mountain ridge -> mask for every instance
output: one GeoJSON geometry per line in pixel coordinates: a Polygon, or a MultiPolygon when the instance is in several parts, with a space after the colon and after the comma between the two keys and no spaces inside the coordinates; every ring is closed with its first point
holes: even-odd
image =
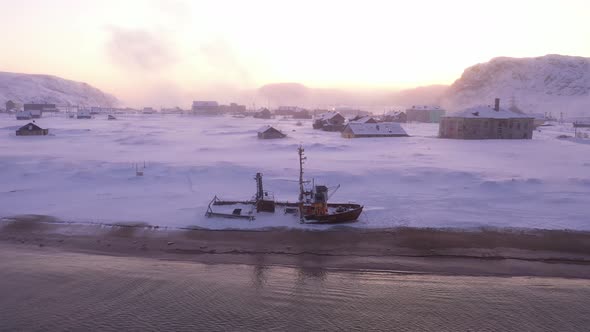
{"type": "Polygon", "coordinates": [[[75,105],[84,106],[98,106],[111,107],[115,106],[118,102],[117,98],[94,87],[86,83],[74,81],[51,75],[39,74],[26,74],[0,71],[0,101],[1,105],[10,100],[21,103],[40,102],[56,104],[62,106],[71,106],[75,105]]]}
{"type": "Polygon", "coordinates": [[[479,104],[488,104],[497,97],[505,101],[510,100],[525,112],[534,113],[553,111],[572,113],[585,112],[590,104],[590,58],[553,54],[549,54],[544,56],[520,58],[508,57],[496,57],[487,62],[477,64],[466,68],[460,78],[450,85],[442,98],[446,108],[459,109],[479,104]]]}

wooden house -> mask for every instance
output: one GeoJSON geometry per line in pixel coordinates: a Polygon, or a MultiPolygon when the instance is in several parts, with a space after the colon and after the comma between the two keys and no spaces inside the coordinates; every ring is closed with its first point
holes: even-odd
{"type": "Polygon", "coordinates": [[[258,138],[261,139],[275,139],[284,138],[287,136],[279,130],[269,125],[261,127],[258,131],[258,138]]]}
{"type": "Polygon", "coordinates": [[[5,108],[6,112],[11,112],[16,110],[17,108],[17,103],[16,103],[11,100],[7,100],[5,104],[5,108]]]}
{"type": "Polygon", "coordinates": [[[259,111],[255,113],[253,117],[255,118],[264,119],[270,119],[272,114],[271,113],[267,108],[264,108],[259,111]]]}
{"type": "Polygon", "coordinates": [[[450,114],[442,118],[439,127],[439,137],[443,138],[462,139],[531,139],[533,134],[534,124],[534,116],[523,114],[500,108],[500,102],[497,98],[494,106],[478,106],[470,108],[454,114],[450,114]]]}
{"type": "Polygon", "coordinates": [[[390,111],[383,116],[382,119],[383,122],[391,122],[406,123],[407,121],[407,116],[405,112],[401,111],[390,111]]]}
{"type": "Polygon", "coordinates": [[[408,135],[399,123],[388,122],[378,123],[370,123],[350,122],[344,129],[341,134],[343,138],[353,138],[376,137],[404,137],[408,136],[408,135]]]}
{"type": "Polygon", "coordinates": [[[48,135],[48,129],[43,129],[35,124],[34,122],[31,122],[26,125],[23,126],[17,130],[16,131],[16,135],[19,136],[32,136],[37,135],[41,136],[48,135]]]}
{"type": "Polygon", "coordinates": [[[315,118],[313,125],[313,129],[321,129],[327,131],[342,131],[344,128],[346,119],[338,112],[331,111],[321,114],[315,118]]]}
{"type": "Polygon", "coordinates": [[[361,123],[377,123],[378,121],[374,118],[370,116],[358,116],[350,120],[350,122],[361,123]]]}

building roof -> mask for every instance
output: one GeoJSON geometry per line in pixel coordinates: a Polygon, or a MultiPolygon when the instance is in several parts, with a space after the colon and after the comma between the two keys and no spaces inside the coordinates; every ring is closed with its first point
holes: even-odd
{"type": "Polygon", "coordinates": [[[449,114],[445,117],[466,118],[486,118],[499,119],[522,118],[535,118],[531,115],[517,113],[500,107],[499,111],[495,111],[493,107],[484,105],[480,105],[463,110],[452,114],[449,114]]]}
{"type": "Polygon", "coordinates": [[[50,111],[57,110],[57,109],[55,104],[37,103],[25,103],[23,106],[25,110],[32,110],[47,111],[52,110],[50,111]]]}
{"type": "Polygon", "coordinates": [[[391,110],[385,113],[386,116],[396,116],[406,112],[399,110],[391,110]]]}
{"type": "Polygon", "coordinates": [[[323,113],[319,115],[318,116],[316,119],[321,120],[328,120],[332,119],[337,116],[343,117],[340,114],[340,113],[333,111],[328,111],[330,112],[323,113]]]}
{"type": "Polygon", "coordinates": [[[440,106],[424,105],[412,105],[412,107],[407,109],[408,110],[429,110],[440,111],[444,111],[440,106]]]}
{"type": "Polygon", "coordinates": [[[375,121],[375,119],[373,117],[369,116],[365,116],[351,122],[358,123],[366,123],[371,120],[373,120],[374,123],[375,121]]]}
{"type": "Polygon", "coordinates": [[[219,106],[217,102],[215,101],[193,101],[192,107],[214,107],[219,106]]]}
{"type": "Polygon", "coordinates": [[[43,129],[35,124],[36,123],[31,122],[27,124],[18,129],[20,131],[30,131],[37,130],[41,130],[43,129]]]}
{"type": "Polygon", "coordinates": [[[257,130],[258,133],[263,133],[271,129],[276,131],[281,132],[281,131],[277,129],[270,125],[266,125],[262,127],[257,130]]]}
{"type": "Polygon", "coordinates": [[[348,124],[348,126],[354,135],[407,135],[406,131],[403,129],[399,123],[388,122],[378,123],[366,123],[352,122],[348,124]]]}
{"type": "Polygon", "coordinates": [[[279,105],[278,110],[285,111],[296,111],[301,109],[300,107],[296,106],[280,106],[279,105]]]}

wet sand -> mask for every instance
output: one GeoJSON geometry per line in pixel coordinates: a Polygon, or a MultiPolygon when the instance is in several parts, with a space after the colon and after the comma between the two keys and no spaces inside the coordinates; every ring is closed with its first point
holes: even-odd
{"type": "Polygon", "coordinates": [[[362,230],[343,227],[339,227],[326,231],[313,231],[286,229],[274,229],[254,231],[236,230],[219,231],[199,229],[158,229],[141,223],[122,225],[96,225],[67,223],[48,216],[27,215],[1,219],[0,224],[0,245],[4,247],[17,245],[21,247],[54,248],[64,252],[88,253],[115,256],[141,257],[212,264],[237,264],[353,270],[379,270],[447,275],[500,276],[533,276],[579,278],[590,278],[590,232],[582,232],[546,230],[512,230],[482,229],[469,231],[448,229],[419,229],[407,228],[362,230]]]}
{"type": "Polygon", "coordinates": [[[263,258],[256,264],[210,264],[68,252],[60,249],[0,243],[0,331],[163,331],[398,331],[585,331],[590,325],[590,280],[540,277],[493,277],[395,273],[379,271],[346,271],[304,266],[290,267],[267,265],[263,258]]]}

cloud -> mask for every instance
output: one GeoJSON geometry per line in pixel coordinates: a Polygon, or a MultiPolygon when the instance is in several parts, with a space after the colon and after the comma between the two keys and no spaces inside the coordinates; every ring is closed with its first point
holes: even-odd
{"type": "Polygon", "coordinates": [[[174,64],[178,61],[174,47],[166,38],[150,31],[141,29],[130,29],[110,26],[108,29],[110,33],[110,37],[106,45],[106,50],[112,63],[124,68],[129,69],[149,71],[159,71],[174,64]]]}

